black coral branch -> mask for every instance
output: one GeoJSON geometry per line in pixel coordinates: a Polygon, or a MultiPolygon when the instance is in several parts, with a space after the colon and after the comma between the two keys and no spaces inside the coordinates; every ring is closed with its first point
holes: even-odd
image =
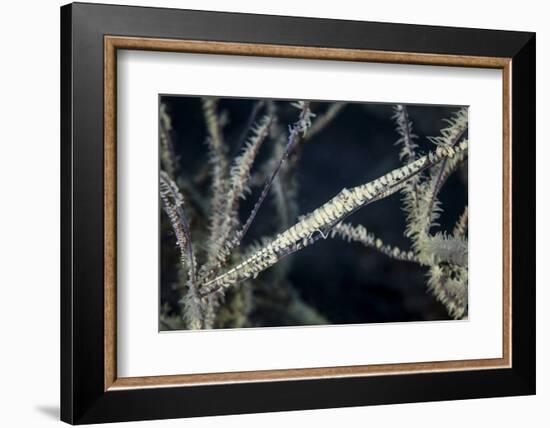
{"type": "Polygon", "coordinates": [[[353,225],[349,223],[338,223],[332,230],[330,234],[331,237],[339,237],[348,242],[356,242],[380,252],[389,257],[403,261],[417,261],[416,257],[413,251],[406,251],[396,246],[389,245],[372,233],[367,230],[363,225],[353,225]]]}
{"type": "Polygon", "coordinates": [[[176,239],[176,244],[179,250],[180,256],[180,266],[181,270],[187,270],[187,283],[188,291],[184,299],[185,317],[190,328],[202,328],[203,311],[198,294],[196,271],[196,262],[193,249],[189,224],[186,216],[183,210],[183,198],[176,184],[168,175],[165,171],[160,171],[160,197],[163,209],[169,220],[176,239]]]}
{"type": "Polygon", "coordinates": [[[210,263],[214,262],[216,251],[215,243],[221,235],[221,225],[223,222],[223,218],[222,214],[225,209],[225,197],[227,189],[227,183],[226,179],[228,170],[227,149],[225,145],[222,132],[222,128],[217,111],[217,99],[213,98],[203,98],[202,103],[203,111],[208,135],[207,142],[209,153],[209,161],[211,168],[211,191],[212,193],[210,211],[210,238],[209,243],[211,259],[210,263]]]}
{"type": "Polygon", "coordinates": [[[258,199],[242,229],[236,237],[236,241],[240,242],[246,234],[250,227],[269,192],[279,173],[283,164],[287,159],[289,155],[299,140],[300,136],[305,137],[309,128],[312,126],[312,119],[315,115],[311,111],[309,107],[309,102],[300,101],[292,104],[300,111],[298,119],[289,130],[288,141],[282,154],[273,171],[264,184],[262,191],[258,199]]]}
{"type": "Polygon", "coordinates": [[[329,201],[324,204],[302,219],[292,227],[280,234],[266,246],[225,273],[205,283],[200,289],[203,296],[223,289],[248,278],[255,278],[259,273],[275,264],[284,257],[313,243],[321,237],[326,238],[334,227],[355,211],[367,205],[390,195],[401,189],[404,183],[418,173],[434,165],[467,149],[467,143],[461,143],[456,149],[439,147],[435,152],[431,152],[412,163],[396,169],[373,181],[350,189],[344,189],[329,201]]]}
{"type": "MultiPolygon", "coordinates": [[[[249,184],[251,170],[255,160],[262,145],[269,133],[269,130],[272,120],[271,116],[264,116],[253,129],[252,133],[239,156],[235,158],[229,174],[229,187],[225,199],[224,210],[218,214],[221,219],[218,236],[214,238],[210,250],[215,256],[214,266],[220,266],[227,260],[231,250],[236,244],[235,240],[230,239],[234,234],[240,223],[238,216],[239,199],[244,199],[250,191],[249,184]]],[[[207,268],[212,268],[213,266],[207,266],[207,268]]]]}

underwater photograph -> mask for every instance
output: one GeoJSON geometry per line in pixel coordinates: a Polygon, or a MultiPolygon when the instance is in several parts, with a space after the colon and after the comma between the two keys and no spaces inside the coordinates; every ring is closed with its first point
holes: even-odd
{"type": "Polygon", "coordinates": [[[164,331],[463,320],[468,318],[468,106],[217,97],[164,94],[159,95],[159,331],[164,331]]]}

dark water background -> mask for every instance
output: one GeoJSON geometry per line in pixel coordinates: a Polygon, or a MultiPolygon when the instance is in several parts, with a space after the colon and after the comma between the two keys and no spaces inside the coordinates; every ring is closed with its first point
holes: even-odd
{"type": "MultiPolygon", "coordinates": [[[[356,243],[348,243],[338,239],[326,239],[292,255],[292,265],[288,278],[305,302],[316,308],[333,324],[434,320],[450,319],[446,311],[427,291],[426,269],[414,263],[394,260],[356,243]]],[[[392,104],[360,103],[349,103],[330,125],[304,145],[296,172],[299,186],[298,201],[300,215],[310,212],[335,195],[344,187],[352,187],[374,179],[399,166],[399,147],[394,145],[398,137],[392,117],[392,104]]],[[[181,96],[162,96],[161,101],[166,104],[173,126],[172,138],[182,171],[197,174],[207,161],[206,134],[200,98],[181,96]]],[[[404,250],[410,247],[410,241],[403,236],[405,225],[405,213],[401,210],[400,193],[361,209],[346,220],[352,223],[363,225],[386,243],[399,246],[404,250]]],[[[438,135],[441,128],[445,126],[443,119],[451,116],[459,107],[445,106],[408,105],[408,112],[413,125],[419,147],[418,152],[422,154],[434,147],[425,137],[438,135]]],[[[432,231],[451,229],[467,203],[467,161],[458,173],[453,174],[445,185],[440,195],[444,210],[440,219],[441,227],[432,231]]],[[[218,109],[227,111],[230,121],[223,131],[233,156],[255,100],[233,98],[220,100],[218,109]]],[[[169,257],[162,257],[173,245],[173,237],[163,236],[161,240],[161,304],[168,302],[174,307],[178,297],[167,284],[175,280],[176,271],[169,257]]],[[[245,243],[253,241],[262,235],[275,235],[274,224],[275,214],[272,203],[269,199],[262,207],[245,243]]],[[[242,218],[246,217],[259,192],[258,188],[242,205],[242,218]]],[[[297,110],[288,109],[281,122],[286,118],[289,124],[296,120],[297,110]]],[[[323,112],[329,103],[311,102],[312,111],[323,112]]],[[[271,142],[265,141],[258,164],[270,153],[271,142]]]]}

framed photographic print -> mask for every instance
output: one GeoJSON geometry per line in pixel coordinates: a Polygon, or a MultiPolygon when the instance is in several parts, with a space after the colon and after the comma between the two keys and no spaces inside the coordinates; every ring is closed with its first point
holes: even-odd
{"type": "Polygon", "coordinates": [[[75,3],[61,8],[62,193],[61,420],[74,424],[535,394],[535,35],[531,33],[75,3]]]}

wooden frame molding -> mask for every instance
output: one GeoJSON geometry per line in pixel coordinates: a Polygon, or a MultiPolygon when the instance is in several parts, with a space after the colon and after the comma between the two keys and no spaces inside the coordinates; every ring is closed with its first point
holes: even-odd
{"type": "Polygon", "coordinates": [[[512,113],[512,62],[511,58],[428,54],[364,50],[243,43],[105,36],[104,41],[104,327],[104,390],[195,385],[323,378],[354,377],[386,374],[390,375],[410,373],[454,371],[477,369],[510,368],[512,361],[512,314],[511,310],[512,262],[512,165],[511,161],[512,143],[511,117],[512,113]],[[503,85],[503,293],[503,341],[502,358],[414,363],[276,370],[121,378],[117,378],[116,355],[116,193],[116,111],[117,49],[122,49],[194,53],[314,59],[469,67],[501,69],[503,85]]]}

